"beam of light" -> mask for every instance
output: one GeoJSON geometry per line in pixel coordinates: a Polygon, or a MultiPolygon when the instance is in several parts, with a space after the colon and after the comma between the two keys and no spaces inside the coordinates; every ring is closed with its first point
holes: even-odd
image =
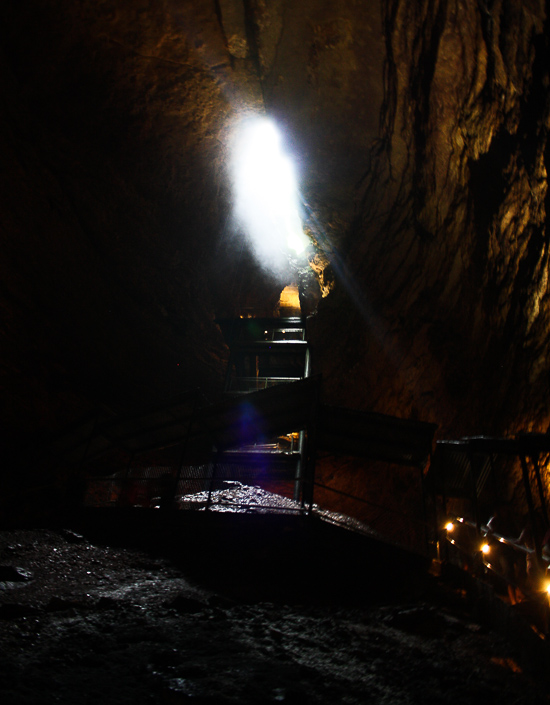
{"type": "Polygon", "coordinates": [[[353,276],[343,257],[327,235],[324,228],[315,215],[309,204],[303,201],[304,212],[308,215],[306,221],[321,246],[325,250],[333,268],[338,282],[345,290],[351,302],[364,321],[368,326],[370,332],[375,338],[398,371],[401,361],[396,351],[390,349],[386,343],[386,338],[389,326],[375,312],[366,295],[353,276]]]}
{"type": "Polygon", "coordinates": [[[300,213],[300,202],[296,174],[290,157],[284,152],[279,132],[273,122],[266,118],[254,118],[243,122],[236,140],[233,155],[233,173],[235,208],[235,215],[250,240],[259,259],[269,269],[279,269],[286,264],[289,250],[293,250],[298,255],[304,252],[309,240],[304,233],[300,213]]]}

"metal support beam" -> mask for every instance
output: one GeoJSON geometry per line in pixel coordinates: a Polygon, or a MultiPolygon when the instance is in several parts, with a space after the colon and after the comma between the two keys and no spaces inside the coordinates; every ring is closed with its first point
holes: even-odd
{"type": "Polygon", "coordinates": [[[533,538],[536,558],[539,566],[541,565],[542,558],[541,551],[541,543],[540,538],[536,529],[537,526],[536,515],[531,488],[529,473],[529,470],[525,454],[521,451],[520,458],[527,503],[533,528],[533,538]]]}

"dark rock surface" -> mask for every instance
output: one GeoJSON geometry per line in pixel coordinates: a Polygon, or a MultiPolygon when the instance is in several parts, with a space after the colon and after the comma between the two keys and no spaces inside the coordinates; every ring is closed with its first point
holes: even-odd
{"type": "MultiPolygon", "coordinates": [[[[0,594],[0,694],[5,705],[33,705],[37,703],[191,703],[409,703],[435,704],[495,702],[541,704],[549,701],[546,681],[521,659],[520,650],[472,620],[457,595],[434,585],[424,594],[413,594],[405,587],[400,599],[350,601],[329,599],[322,586],[310,600],[275,597],[266,601],[266,586],[261,574],[231,585],[223,572],[205,581],[199,572],[169,558],[140,550],[84,540],[75,544],[60,531],[17,530],[0,533],[0,561],[15,564],[33,573],[30,581],[4,587],[0,594]]],[[[292,584],[297,578],[280,563],[281,584],[292,584]]],[[[254,557],[242,550],[240,558],[243,566],[254,557]]]]}

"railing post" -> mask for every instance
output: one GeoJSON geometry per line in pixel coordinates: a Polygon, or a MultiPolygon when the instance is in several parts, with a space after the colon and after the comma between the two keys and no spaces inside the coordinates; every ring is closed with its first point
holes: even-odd
{"type": "MultiPolygon", "coordinates": [[[[424,527],[424,531],[426,547],[426,552],[428,557],[430,558],[430,544],[429,527],[427,512],[427,508],[425,491],[424,467],[420,466],[419,470],[420,472],[420,482],[422,502],[422,510],[424,527]]],[[[435,539],[437,542],[437,534],[435,539]]]]}
{"type": "Polygon", "coordinates": [[[95,432],[98,420],[99,412],[97,412],[93,418],[90,433],[87,439],[83,454],[77,466],[71,474],[68,484],[68,490],[66,498],[72,506],[77,502],[84,506],[87,490],[87,486],[82,477],[82,471],[90,449],[95,432]]]}
{"type": "Polygon", "coordinates": [[[302,498],[302,508],[307,503],[309,504],[308,513],[312,511],[314,496],[315,471],[317,447],[316,443],[319,411],[320,397],[320,384],[317,384],[314,390],[312,400],[310,403],[307,428],[306,453],[305,486],[302,498]]]}
{"type": "Polygon", "coordinates": [[[535,473],[542,512],[546,523],[546,527],[548,527],[549,521],[548,515],[546,498],[544,490],[540,473],[540,468],[538,462],[539,453],[536,450],[531,457],[535,473]]]}
{"type": "Polygon", "coordinates": [[[207,500],[206,509],[209,509],[211,505],[211,497],[213,489],[213,485],[216,473],[217,466],[219,461],[219,457],[222,453],[216,448],[214,448],[213,458],[212,465],[212,469],[210,477],[207,500]]]}
{"type": "Polygon", "coordinates": [[[469,462],[469,473],[472,495],[472,499],[474,518],[476,526],[476,530],[479,537],[481,534],[481,523],[479,513],[477,483],[477,477],[475,469],[475,454],[471,446],[470,442],[468,442],[468,453],[467,451],[469,462]]]}
{"type": "Polygon", "coordinates": [[[304,472],[306,465],[306,459],[305,455],[306,445],[305,431],[301,430],[299,433],[298,449],[300,456],[297,461],[294,482],[294,491],[293,498],[295,502],[300,502],[303,490],[304,472]]]}
{"type": "Polygon", "coordinates": [[[198,404],[200,389],[196,387],[189,422],[184,440],[182,446],[182,450],[176,474],[174,488],[174,496],[176,495],[179,484],[181,478],[181,474],[190,437],[192,428],[195,420],[195,415],[198,404]]]}
{"type": "Polygon", "coordinates": [[[538,534],[536,516],[532,493],[530,484],[529,471],[526,458],[524,451],[520,448],[519,452],[525,490],[527,502],[533,528],[533,538],[536,560],[538,566],[542,566],[541,542],[538,534]]]}

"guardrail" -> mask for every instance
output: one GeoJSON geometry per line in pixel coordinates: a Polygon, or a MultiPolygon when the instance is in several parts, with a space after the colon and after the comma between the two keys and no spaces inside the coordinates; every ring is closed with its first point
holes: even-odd
{"type": "Polygon", "coordinates": [[[228,385],[228,393],[243,394],[263,390],[271,387],[298,381],[300,377],[236,377],[231,379],[228,385]]]}
{"type": "MultiPolygon", "coordinates": [[[[342,511],[353,520],[357,521],[369,527],[371,532],[388,541],[417,554],[431,557],[432,549],[431,533],[432,527],[431,523],[425,520],[420,503],[417,508],[419,516],[403,511],[399,508],[393,507],[358,496],[318,481],[314,481],[314,489],[328,493],[336,498],[336,506],[343,506],[342,511]]],[[[326,497],[320,499],[318,491],[314,496],[314,506],[324,510],[329,510],[332,504],[326,497]]]]}
{"type": "Polygon", "coordinates": [[[541,632],[548,635],[550,628],[550,556],[545,554],[538,557],[535,549],[522,543],[516,538],[506,536],[490,530],[488,526],[482,524],[479,528],[475,522],[459,516],[450,518],[441,530],[441,535],[447,546],[444,559],[459,566],[479,578],[489,580],[501,595],[509,600],[512,605],[529,605],[529,615],[541,632]]]}

